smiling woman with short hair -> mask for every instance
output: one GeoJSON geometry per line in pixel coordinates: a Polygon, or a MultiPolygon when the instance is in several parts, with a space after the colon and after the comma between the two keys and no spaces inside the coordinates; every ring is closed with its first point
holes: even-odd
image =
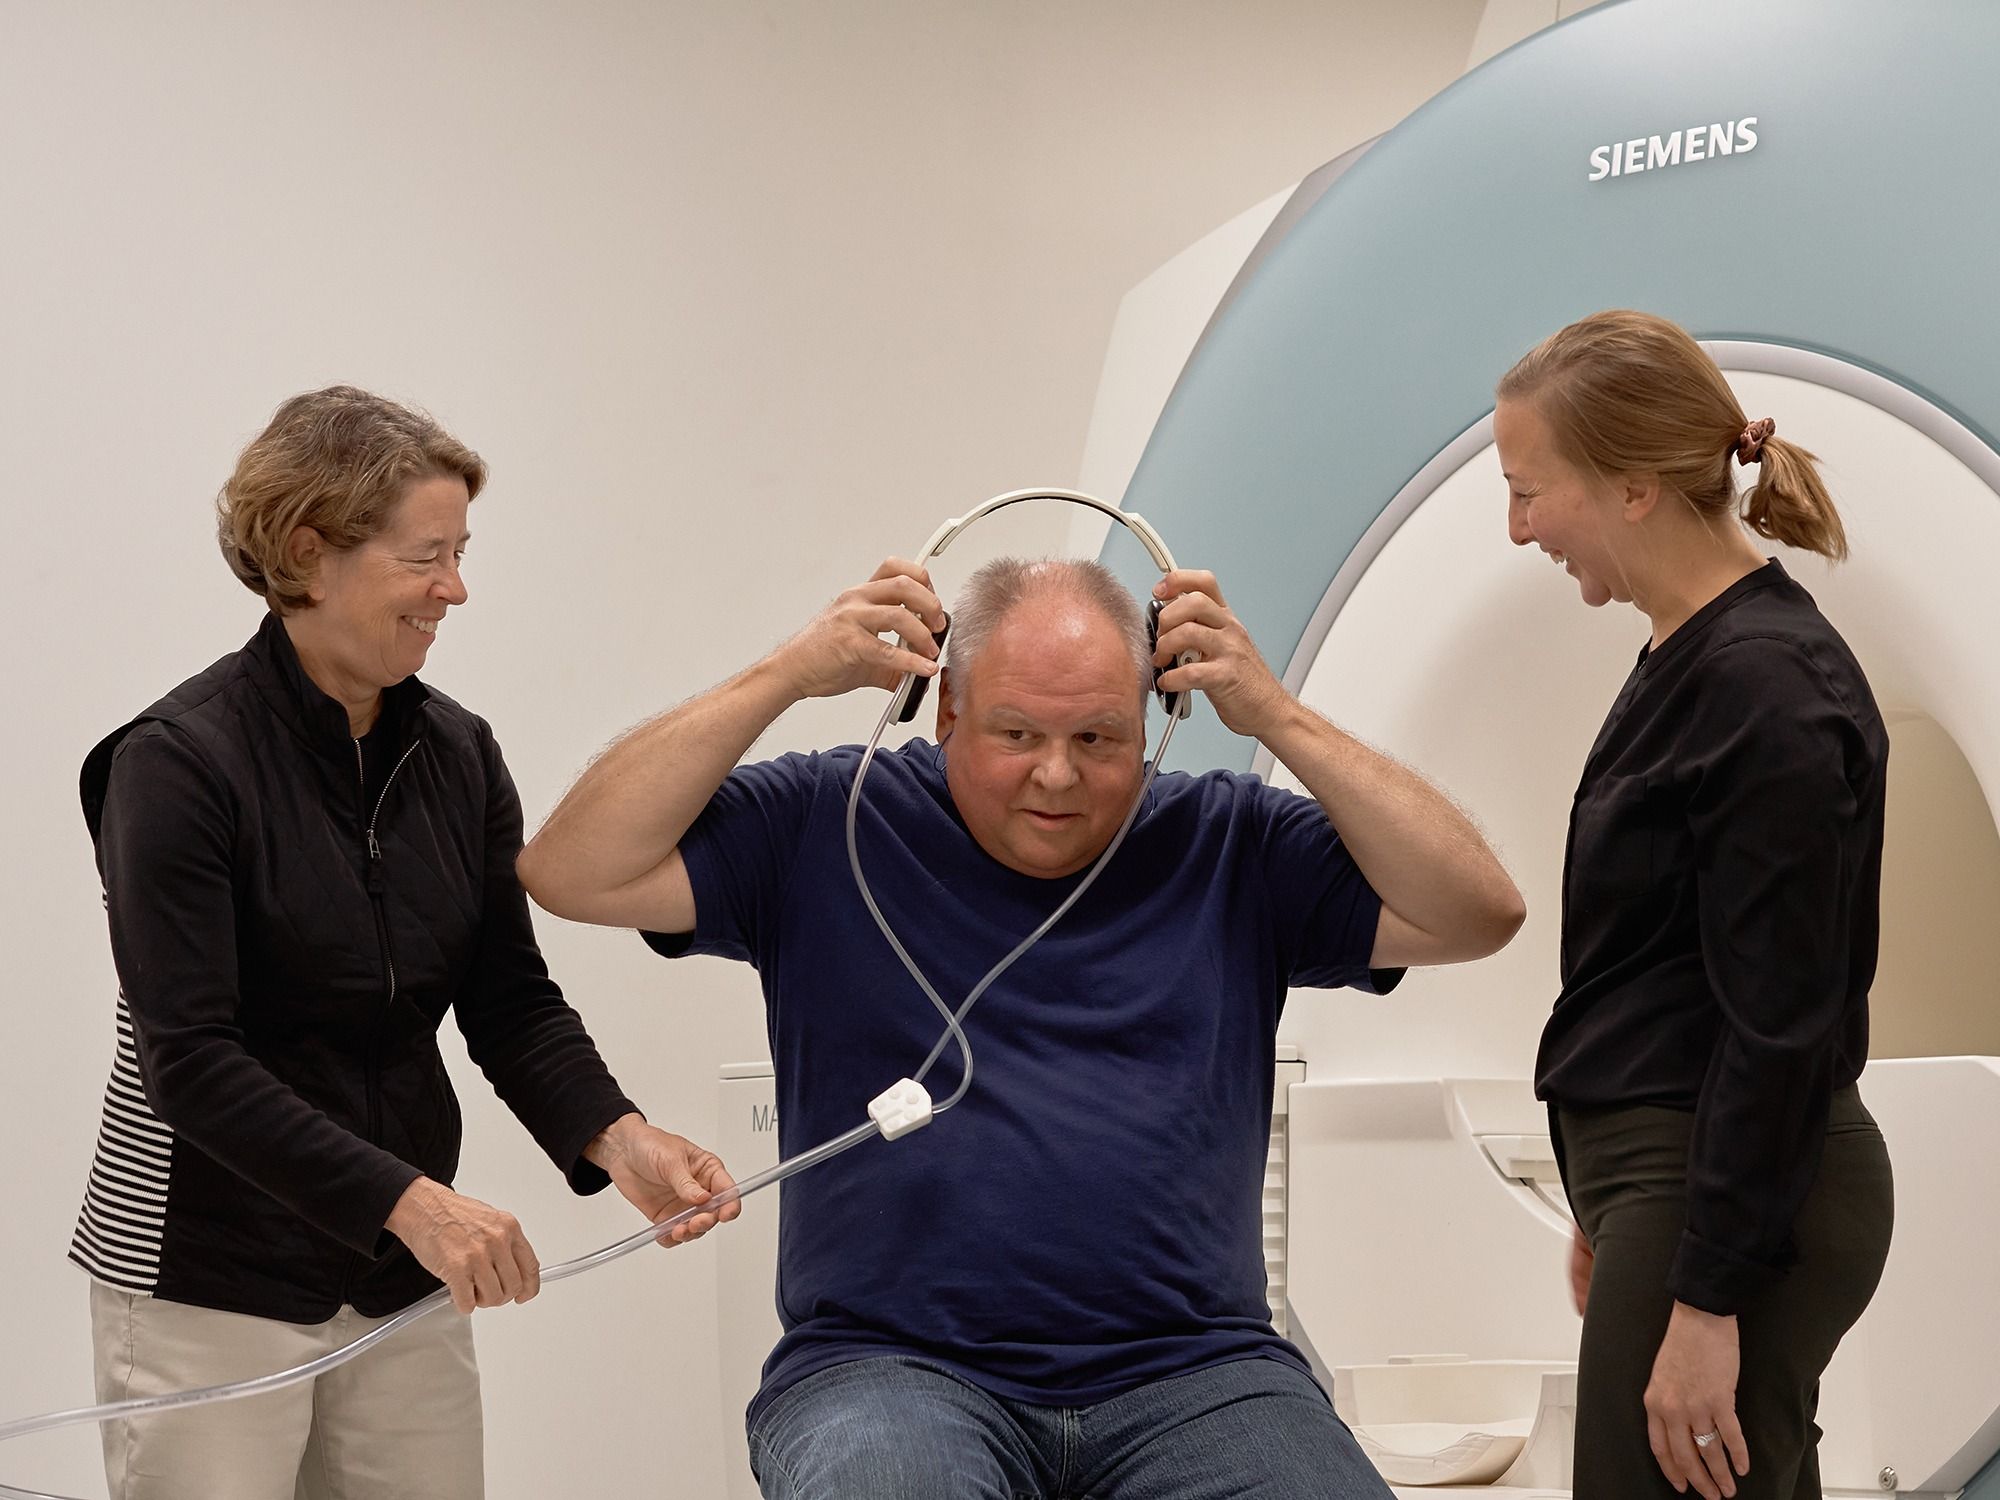
{"type": "MultiPolygon", "coordinates": [[[[484,461],[428,417],[351,386],[289,399],[245,451],[217,501],[218,541],[232,572],[271,607],[255,637],[109,735],[86,759],[81,791],[102,877],[119,982],[119,1044],[72,1258],[89,1273],[99,1401],[169,1392],[280,1370],[345,1345],[445,1282],[460,1313],[536,1295],[540,1266],[513,1216],[451,1190],[462,1140],[459,1110],[435,1038],[451,1010],[472,1058],[580,1194],[613,1183],[652,1220],[729,1185],[718,1159],[648,1124],[616,1085],[543,963],[512,866],[522,840],[521,804],[488,724],[416,678],[449,611],[463,604],[467,508],[486,482],[484,461]]],[[[483,1489],[478,1379],[467,1318],[436,1316],[334,1373],[275,1394],[105,1426],[103,1447],[113,1500],[290,1500],[296,1494],[473,1500],[483,1489]]]]}

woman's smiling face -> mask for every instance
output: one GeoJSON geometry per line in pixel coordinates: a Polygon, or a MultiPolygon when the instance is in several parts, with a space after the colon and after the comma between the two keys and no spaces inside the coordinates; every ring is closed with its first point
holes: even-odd
{"type": "Polygon", "coordinates": [[[1494,419],[1495,442],[1509,490],[1508,517],[1510,539],[1517,545],[1535,544],[1577,580],[1584,602],[1596,608],[1614,599],[1629,602],[1630,594],[1619,587],[1625,572],[1612,545],[1621,520],[1614,486],[1577,469],[1559,452],[1551,426],[1531,402],[1504,398],[1497,402],[1494,419]]]}
{"type": "Polygon", "coordinates": [[[403,681],[421,668],[447,609],[464,603],[468,595],[459,571],[467,535],[468,489],[460,477],[434,475],[411,482],[382,531],[353,548],[323,551],[313,583],[310,629],[345,689],[378,691],[403,681]]]}

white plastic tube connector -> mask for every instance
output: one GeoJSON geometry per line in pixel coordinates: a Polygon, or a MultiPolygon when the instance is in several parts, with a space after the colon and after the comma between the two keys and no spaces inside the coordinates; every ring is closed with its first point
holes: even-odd
{"type": "Polygon", "coordinates": [[[904,1078],[870,1102],[867,1110],[885,1140],[894,1140],[931,1122],[933,1115],[932,1101],[927,1089],[912,1079],[904,1078]]]}

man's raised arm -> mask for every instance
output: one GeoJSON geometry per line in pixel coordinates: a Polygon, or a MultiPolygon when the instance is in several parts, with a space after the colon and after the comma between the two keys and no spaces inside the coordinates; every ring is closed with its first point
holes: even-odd
{"type": "Polygon", "coordinates": [[[1154,664],[1165,668],[1185,649],[1200,653],[1200,661],[1162,672],[1162,688],[1202,690],[1230,730],[1258,738],[1323,807],[1359,868],[1383,902],[1370,966],[1388,968],[1463,962],[1494,953],[1511,939],[1526,917],[1520,892],[1470,819],[1445,794],[1408,768],[1354,739],[1297,700],[1270,671],[1236,614],[1226,605],[1212,572],[1182,569],[1164,578],[1155,595],[1165,601],[1154,664]]]}
{"type": "Polygon", "coordinates": [[[879,567],[869,582],[846,591],[796,635],[729,681],[642,724],[617,740],[584,771],[519,857],[516,873],[532,898],[548,912],[576,921],[665,932],[689,932],[695,928],[695,899],[678,848],[681,838],[752,744],[785,709],[805,697],[834,696],[864,685],[893,688],[905,671],[930,676],[938,670],[933,632],[943,628],[944,616],[927,574],[893,557],[879,567]]]}

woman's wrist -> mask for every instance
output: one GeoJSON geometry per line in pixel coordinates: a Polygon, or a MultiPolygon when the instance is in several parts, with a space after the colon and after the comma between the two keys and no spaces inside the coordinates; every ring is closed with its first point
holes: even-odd
{"type": "Polygon", "coordinates": [[[644,1116],[636,1111],[627,1114],[612,1122],[586,1145],[583,1155],[592,1165],[608,1171],[612,1164],[621,1159],[625,1153],[625,1138],[633,1130],[646,1124],[644,1116]]]}

